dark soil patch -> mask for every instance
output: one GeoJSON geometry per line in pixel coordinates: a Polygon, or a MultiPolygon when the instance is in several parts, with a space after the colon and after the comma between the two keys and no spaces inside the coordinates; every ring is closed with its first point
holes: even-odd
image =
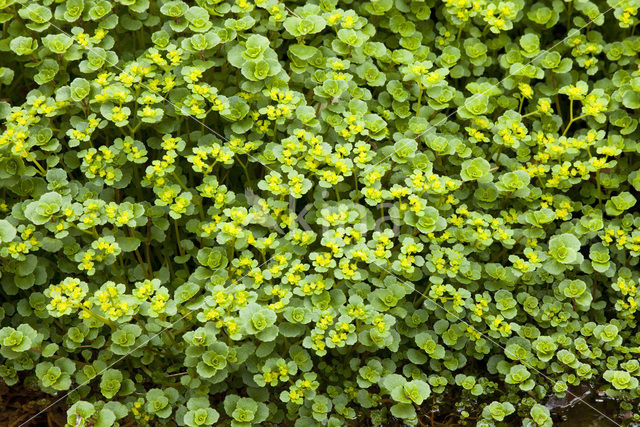
{"type": "Polygon", "coordinates": [[[26,427],[63,427],[66,422],[66,410],[60,405],[55,405],[48,409],[43,414],[35,415],[42,411],[55,401],[55,397],[38,391],[21,386],[8,387],[4,383],[0,381],[0,426],[13,427],[23,426],[26,427]]]}

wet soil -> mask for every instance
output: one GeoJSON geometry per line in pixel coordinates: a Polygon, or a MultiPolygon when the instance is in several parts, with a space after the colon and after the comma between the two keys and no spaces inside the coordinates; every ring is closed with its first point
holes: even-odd
{"type": "Polygon", "coordinates": [[[553,415],[554,419],[554,426],[563,427],[613,427],[622,425],[633,427],[639,424],[623,423],[628,414],[618,414],[619,406],[617,402],[613,399],[608,398],[604,393],[592,388],[587,385],[569,388],[566,398],[561,399],[554,397],[549,398],[546,405],[553,415]]]}
{"type": "Polygon", "coordinates": [[[23,387],[8,387],[0,381],[0,426],[5,427],[17,427],[24,424],[24,427],[60,427],[64,426],[66,422],[65,415],[65,408],[56,405],[50,408],[45,412],[30,420],[33,417],[53,402],[54,398],[44,393],[23,387]]]}

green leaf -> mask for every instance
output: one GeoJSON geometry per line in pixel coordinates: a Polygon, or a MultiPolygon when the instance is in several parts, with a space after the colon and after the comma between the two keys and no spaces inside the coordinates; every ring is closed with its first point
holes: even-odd
{"type": "Polygon", "coordinates": [[[132,252],[136,250],[140,246],[141,242],[140,238],[133,237],[118,237],[116,240],[120,248],[124,252],[132,252]]]}
{"type": "Polygon", "coordinates": [[[0,243],[4,243],[12,241],[17,235],[17,231],[13,225],[9,221],[2,219],[4,220],[0,220],[0,243]]]}

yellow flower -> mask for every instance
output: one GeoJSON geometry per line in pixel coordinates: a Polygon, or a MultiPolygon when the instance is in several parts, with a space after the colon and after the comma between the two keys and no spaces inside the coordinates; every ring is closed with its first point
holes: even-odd
{"type": "Polygon", "coordinates": [[[518,86],[521,94],[524,98],[531,99],[533,95],[533,90],[529,84],[525,83],[519,83],[519,85],[518,86]]]}

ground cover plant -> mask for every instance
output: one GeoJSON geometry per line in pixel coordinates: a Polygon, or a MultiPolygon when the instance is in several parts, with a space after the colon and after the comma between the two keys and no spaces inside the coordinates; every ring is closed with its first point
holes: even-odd
{"type": "Polygon", "coordinates": [[[68,426],[153,425],[205,426],[438,424],[449,413],[456,424],[551,426],[554,418],[544,404],[550,396],[570,396],[577,385],[588,384],[615,399],[627,422],[639,419],[638,255],[640,251],[638,110],[640,106],[640,37],[635,35],[640,1],[356,0],[194,0],[36,0],[0,0],[0,377],[7,386],[36,388],[52,396],[51,404],[67,405],[68,426]]]}

